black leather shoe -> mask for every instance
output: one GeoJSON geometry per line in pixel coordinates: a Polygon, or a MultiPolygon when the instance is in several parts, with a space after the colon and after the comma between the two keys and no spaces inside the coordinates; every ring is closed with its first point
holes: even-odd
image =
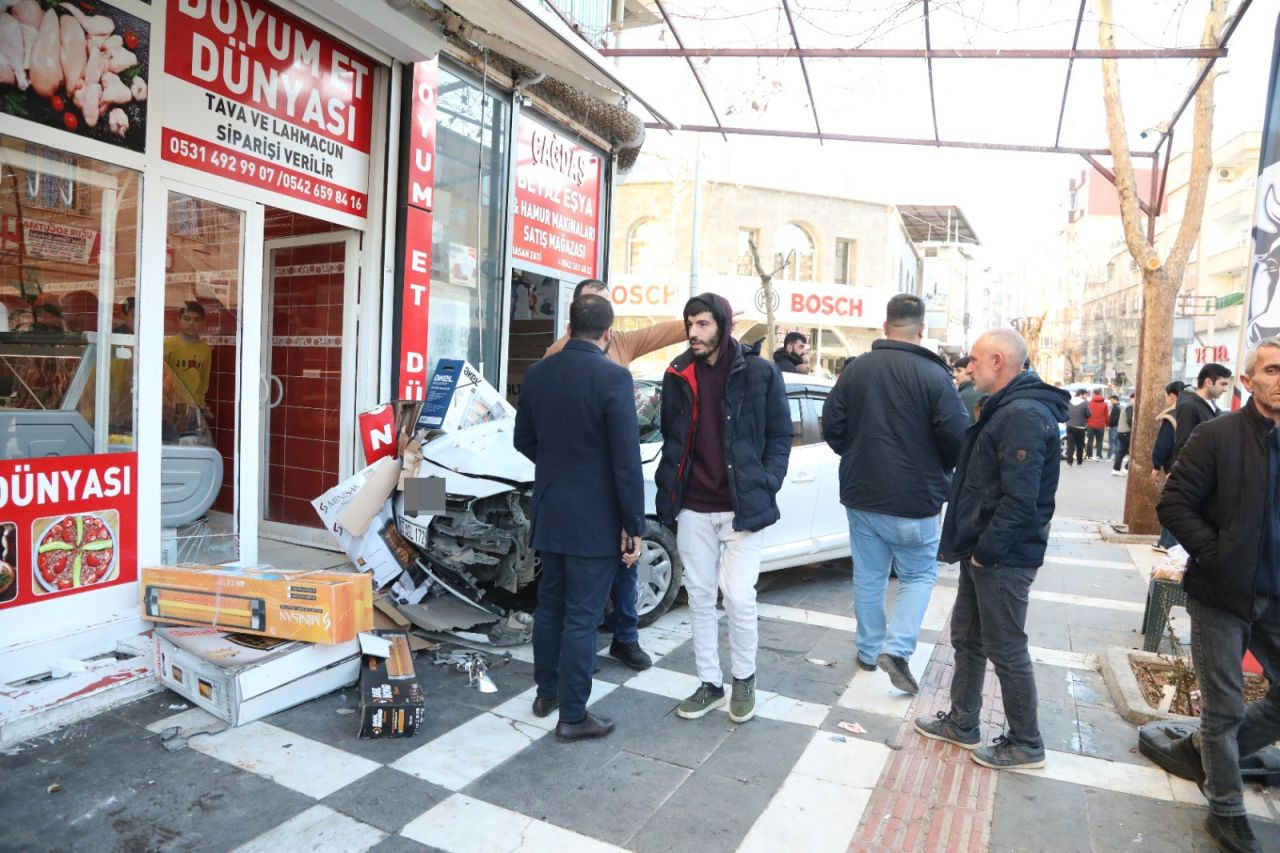
{"type": "Polygon", "coordinates": [[[877,662],[878,666],[887,673],[892,684],[896,688],[906,693],[917,694],[919,690],[918,684],[910,672],[907,661],[901,657],[887,654],[878,655],[877,662]]]}
{"type": "Polygon", "coordinates": [[[638,642],[622,642],[615,640],[610,644],[609,655],[615,659],[620,661],[633,670],[640,671],[646,670],[652,666],[652,659],[640,646],[638,642]]]}
{"type": "Polygon", "coordinates": [[[558,698],[545,699],[540,697],[535,697],[532,704],[532,710],[535,716],[542,718],[547,716],[559,707],[559,702],[558,698]]]}
{"type": "Polygon", "coordinates": [[[575,723],[558,722],[554,733],[558,741],[567,742],[604,737],[614,731],[615,725],[612,721],[598,717],[588,711],[584,719],[575,723]]]}
{"type": "Polygon", "coordinates": [[[864,662],[860,657],[855,657],[858,668],[863,671],[872,672],[877,671],[877,664],[864,662]]]}
{"type": "Polygon", "coordinates": [[[1219,849],[1228,853],[1259,853],[1262,849],[1252,831],[1246,816],[1221,816],[1211,813],[1206,820],[1206,828],[1210,835],[1219,844],[1219,849]]]}

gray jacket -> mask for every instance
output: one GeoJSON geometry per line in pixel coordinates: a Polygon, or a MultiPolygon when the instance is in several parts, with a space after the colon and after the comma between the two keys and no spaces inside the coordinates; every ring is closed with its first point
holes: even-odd
{"type": "Polygon", "coordinates": [[[1068,428],[1086,429],[1087,425],[1087,421],[1089,413],[1088,399],[1081,397],[1075,397],[1071,401],[1068,407],[1068,411],[1066,424],[1068,428]]]}

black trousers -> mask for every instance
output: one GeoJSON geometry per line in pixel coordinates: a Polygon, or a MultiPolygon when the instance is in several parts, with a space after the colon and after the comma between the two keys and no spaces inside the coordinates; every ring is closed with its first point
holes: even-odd
{"type": "Polygon", "coordinates": [[[1066,460],[1070,466],[1074,462],[1082,464],[1084,458],[1085,440],[1086,428],[1068,427],[1067,432],[1068,444],[1066,460]]]}

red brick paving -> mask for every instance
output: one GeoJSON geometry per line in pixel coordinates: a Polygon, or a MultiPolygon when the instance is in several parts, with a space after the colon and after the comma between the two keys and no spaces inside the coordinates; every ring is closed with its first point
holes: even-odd
{"type": "MultiPolygon", "coordinates": [[[[988,849],[995,796],[997,772],[975,764],[966,750],[918,735],[910,722],[916,716],[929,716],[949,709],[948,689],[953,671],[953,651],[945,632],[925,670],[920,693],[896,740],[901,744],[885,767],[851,845],[849,851],[918,851],[925,853],[973,851],[979,853],[988,849]]],[[[989,668],[984,688],[983,733],[990,736],[1002,728],[1004,721],[997,681],[989,668]]]]}

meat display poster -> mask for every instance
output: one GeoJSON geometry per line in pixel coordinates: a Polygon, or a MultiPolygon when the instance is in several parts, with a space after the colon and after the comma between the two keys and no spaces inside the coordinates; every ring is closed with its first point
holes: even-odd
{"type": "Polygon", "coordinates": [[[0,1],[0,112],[74,134],[141,152],[145,149],[149,71],[149,23],[106,2],[51,3],[38,0],[0,1]]]}
{"type": "Polygon", "coordinates": [[[0,460],[0,609],[24,605],[137,580],[137,453],[114,453],[97,455],[0,460]]]}
{"type": "Polygon", "coordinates": [[[286,12],[260,0],[169,0],[165,29],[165,94],[162,123],[162,159],[300,201],[366,220],[373,103],[373,61],[286,12]]]}
{"type": "Polygon", "coordinates": [[[521,114],[519,118],[513,246],[514,258],[555,277],[575,279],[597,278],[601,212],[602,161],[600,156],[563,135],[521,114]]]}

